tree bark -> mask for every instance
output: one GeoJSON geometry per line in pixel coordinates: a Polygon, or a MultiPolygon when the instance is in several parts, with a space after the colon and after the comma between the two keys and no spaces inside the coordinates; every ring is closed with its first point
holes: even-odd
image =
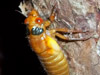
{"type": "Polygon", "coordinates": [[[37,10],[38,11],[40,16],[44,19],[48,19],[50,16],[54,8],[56,14],[55,18],[56,17],[54,22],[52,22],[51,26],[48,28],[65,28],[63,27],[73,30],[81,30],[85,33],[71,34],[71,33],[69,34],[65,33],[64,35],[71,38],[84,38],[87,40],[73,41],[68,41],[62,40],[58,38],[58,42],[64,52],[67,57],[66,58],[68,61],[70,69],[70,75],[100,75],[100,41],[100,0],[26,0],[22,2],[21,1],[20,6],[19,6],[23,14],[27,17],[27,15],[33,8],[37,10]],[[88,38],[90,39],[87,39],[88,38]]]}

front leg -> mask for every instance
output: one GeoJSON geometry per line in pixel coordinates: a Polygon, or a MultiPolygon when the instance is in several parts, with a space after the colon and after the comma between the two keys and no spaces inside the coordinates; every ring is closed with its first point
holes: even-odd
{"type": "Polygon", "coordinates": [[[50,22],[51,23],[48,19],[47,21],[44,21],[43,25],[46,27],[50,26],[50,22]]]}
{"type": "Polygon", "coordinates": [[[69,33],[86,33],[84,31],[80,30],[71,30],[67,28],[58,28],[54,29],[56,31],[54,32],[58,32],[69,33]]]}
{"type": "Polygon", "coordinates": [[[90,37],[84,38],[86,37],[82,38],[75,38],[65,37],[65,36],[61,34],[56,32],[55,35],[56,36],[64,40],[75,41],[81,41],[88,40],[90,38],[92,37],[90,37]]]}
{"type": "Polygon", "coordinates": [[[70,33],[86,33],[80,30],[70,30],[67,28],[56,28],[58,29],[54,29],[50,30],[50,33],[52,37],[55,37],[56,36],[64,40],[73,40],[71,41],[76,40],[86,40],[90,38],[92,37],[80,38],[70,38],[63,35],[57,32],[70,33]]]}

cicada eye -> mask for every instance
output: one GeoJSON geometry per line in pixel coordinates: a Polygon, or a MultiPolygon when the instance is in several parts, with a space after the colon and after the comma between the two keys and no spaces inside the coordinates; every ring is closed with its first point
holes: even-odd
{"type": "Polygon", "coordinates": [[[24,22],[24,24],[28,24],[28,19],[25,19],[24,22]]]}
{"type": "Polygon", "coordinates": [[[43,19],[41,18],[36,18],[35,22],[39,24],[43,23],[43,19]]]}

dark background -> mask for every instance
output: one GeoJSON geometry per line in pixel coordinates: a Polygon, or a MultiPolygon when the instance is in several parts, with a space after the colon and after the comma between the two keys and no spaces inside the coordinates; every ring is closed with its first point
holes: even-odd
{"type": "MultiPolygon", "coordinates": [[[[2,69],[2,75],[25,75],[23,74],[30,75],[46,75],[46,74],[41,65],[35,53],[33,52],[32,51],[29,46],[26,36],[26,28],[24,24],[23,24],[25,17],[23,15],[16,11],[14,10],[21,10],[18,7],[20,3],[23,0],[3,0],[1,3],[0,9],[1,15],[1,19],[0,23],[1,21],[0,28],[0,39],[1,39],[0,43],[2,44],[1,53],[3,54],[3,58],[2,60],[3,62],[1,67],[2,69]]],[[[0,46],[1,48],[1,44],[0,46]]]]}

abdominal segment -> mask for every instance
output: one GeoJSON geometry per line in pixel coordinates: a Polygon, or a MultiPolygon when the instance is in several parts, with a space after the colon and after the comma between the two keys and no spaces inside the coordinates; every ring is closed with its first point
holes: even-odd
{"type": "Polygon", "coordinates": [[[46,70],[48,74],[49,75],[69,75],[69,70],[68,63],[65,57],[64,56],[63,52],[60,50],[58,51],[54,51],[52,55],[48,57],[42,57],[44,53],[44,56],[48,54],[48,53],[45,52],[39,56],[41,61],[44,66],[44,67],[46,70]],[[42,55],[42,56],[41,57],[41,55],[42,55]]]}

